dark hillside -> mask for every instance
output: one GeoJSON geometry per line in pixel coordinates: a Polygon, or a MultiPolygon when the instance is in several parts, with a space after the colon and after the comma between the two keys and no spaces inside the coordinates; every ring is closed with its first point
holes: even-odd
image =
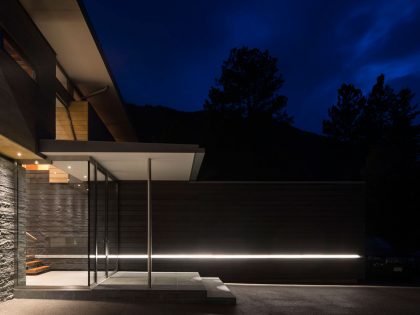
{"type": "Polygon", "coordinates": [[[206,149],[206,154],[199,177],[200,180],[314,180],[359,180],[361,163],[356,151],[322,136],[308,132],[286,125],[279,125],[251,131],[225,128],[217,126],[210,126],[204,111],[190,112],[183,112],[161,106],[141,106],[129,105],[129,112],[140,141],[145,142],[184,143],[197,143],[206,149]],[[250,138],[257,139],[252,144],[250,138]]]}

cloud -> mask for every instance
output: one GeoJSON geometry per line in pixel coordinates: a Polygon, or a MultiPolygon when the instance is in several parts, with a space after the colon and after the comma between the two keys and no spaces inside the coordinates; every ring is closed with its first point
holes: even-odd
{"type": "Polygon", "coordinates": [[[160,104],[183,110],[200,110],[210,87],[220,72],[222,61],[226,59],[231,48],[244,45],[266,49],[278,58],[278,66],[286,81],[281,92],[289,97],[288,110],[294,115],[297,127],[317,132],[321,132],[321,121],[327,115],[327,110],[336,100],[336,89],[344,82],[353,83],[365,90],[370,89],[378,74],[384,73],[390,82],[404,82],[420,96],[420,87],[415,79],[419,76],[420,59],[420,2],[413,0],[357,0],[347,1],[325,0],[319,1],[235,0],[225,1],[219,0],[139,1],[119,0],[117,6],[113,0],[84,0],[122,93],[126,101],[139,104],[160,104]]]}

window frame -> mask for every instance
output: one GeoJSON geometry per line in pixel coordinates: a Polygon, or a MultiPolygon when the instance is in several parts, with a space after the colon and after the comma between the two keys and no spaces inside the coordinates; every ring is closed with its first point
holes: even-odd
{"type": "Polygon", "coordinates": [[[5,54],[9,56],[12,61],[22,70],[35,82],[38,82],[37,75],[37,71],[33,63],[23,51],[23,50],[20,46],[9,34],[4,31],[4,29],[0,28],[0,48],[5,54]],[[9,50],[5,47],[5,43],[17,54],[31,71],[32,73],[28,72],[12,55],[9,50]]]}

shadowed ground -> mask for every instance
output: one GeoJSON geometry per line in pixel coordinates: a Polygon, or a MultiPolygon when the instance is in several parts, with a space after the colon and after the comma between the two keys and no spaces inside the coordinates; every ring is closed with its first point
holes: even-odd
{"type": "Polygon", "coordinates": [[[265,314],[410,314],[420,314],[420,288],[352,286],[315,286],[269,285],[265,286],[259,285],[241,285],[229,284],[229,288],[237,297],[237,306],[209,305],[162,304],[142,304],[122,303],[117,301],[103,302],[77,301],[16,299],[0,304],[0,314],[5,315],[19,314],[44,315],[62,315],[73,314],[82,315],[87,314],[91,315],[124,314],[254,314],[258,315],[265,314]]]}

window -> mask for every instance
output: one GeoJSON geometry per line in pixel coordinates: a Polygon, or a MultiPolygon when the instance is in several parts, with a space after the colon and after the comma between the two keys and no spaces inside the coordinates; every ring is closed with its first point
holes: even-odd
{"type": "Polygon", "coordinates": [[[56,77],[57,79],[68,92],[68,86],[69,86],[67,77],[64,73],[60,66],[57,63],[56,68],[56,77]]]}
{"type": "Polygon", "coordinates": [[[9,38],[3,34],[1,34],[0,37],[1,42],[1,46],[6,53],[28,74],[32,79],[36,80],[36,73],[32,66],[31,65],[23,55],[17,47],[17,45],[9,38]]]}
{"type": "Polygon", "coordinates": [[[73,99],[76,101],[80,101],[82,98],[81,94],[77,91],[79,90],[74,89],[73,92],[73,99]]]}
{"type": "Polygon", "coordinates": [[[82,98],[82,94],[81,96],[80,92],[76,86],[69,78],[62,66],[58,63],[56,65],[56,78],[61,84],[68,93],[68,96],[72,97],[74,101],[80,101],[82,98]]]}

